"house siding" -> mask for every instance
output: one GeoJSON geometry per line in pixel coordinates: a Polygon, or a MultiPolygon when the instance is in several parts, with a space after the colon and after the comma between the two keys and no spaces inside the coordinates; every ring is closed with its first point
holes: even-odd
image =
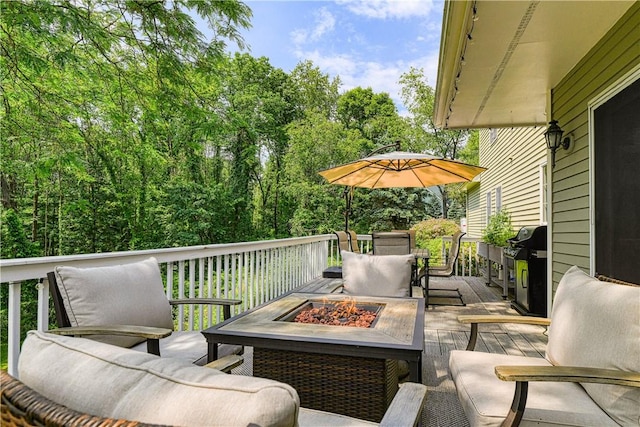
{"type": "Polygon", "coordinates": [[[553,289],[554,293],[560,279],[570,266],[577,265],[586,271],[590,271],[590,228],[589,113],[589,102],[604,92],[624,76],[640,64],[640,3],[636,3],[565,77],[552,91],[551,103],[552,117],[559,122],[566,134],[573,134],[574,144],[568,151],[558,150],[556,158],[556,165],[552,177],[552,251],[553,255],[552,270],[553,289]]]}
{"type": "Polygon", "coordinates": [[[491,129],[480,129],[479,154],[479,164],[489,169],[480,175],[480,185],[471,189],[468,195],[467,220],[469,237],[480,237],[487,222],[486,208],[487,208],[486,194],[491,191],[491,211],[495,213],[496,203],[496,188],[501,187],[502,207],[510,212],[515,233],[522,226],[538,225],[542,222],[541,211],[540,165],[546,161],[546,147],[543,134],[546,129],[541,127],[497,129],[497,139],[491,143],[491,129]]]}

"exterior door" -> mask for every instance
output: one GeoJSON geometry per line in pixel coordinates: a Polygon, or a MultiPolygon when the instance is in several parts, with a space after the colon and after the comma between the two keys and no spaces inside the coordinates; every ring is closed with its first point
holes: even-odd
{"type": "Polygon", "coordinates": [[[620,92],[594,110],[594,178],[595,272],[618,279],[640,284],[640,268],[638,268],[638,255],[640,255],[640,80],[636,80],[620,92]]]}

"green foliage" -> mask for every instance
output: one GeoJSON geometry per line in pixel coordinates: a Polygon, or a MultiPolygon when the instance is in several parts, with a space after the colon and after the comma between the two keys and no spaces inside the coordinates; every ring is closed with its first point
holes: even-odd
{"type": "Polygon", "coordinates": [[[423,245],[429,240],[438,238],[444,236],[451,236],[460,230],[458,225],[454,220],[441,219],[431,219],[423,221],[413,226],[412,229],[416,231],[416,243],[418,247],[427,247],[423,245]]]}
{"type": "Polygon", "coordinates": [[[487,225],[482,233],[482,239],[485,243],[500,246],[507,246],[507,239],[511,238],[515,235],[512,224],[510,214],[507,209],[502,209],[491,216],[487,225]]]}
{"type": "MultiPolygon", "coordinates": [[[[224,55],[226,42],[244,46],[239,30],[250,25],[251,10],[240,1],[178,0],[171,2],[117,2],[100,0],[84,4],[18,0],[0,3],[3,18],[0,23],[2,97],[0,118],[3,207],[15,217],[3,218],[3,258],[124,250],[285,237],[330,231],[344,227],[344,187],[329,185],[317,172],[358,158],[399,139],[403,150],[434,151],[441,135],[459,144],[458,133],[434,134],[428,127],[433,91],[415,69],[409,73],[403,94],[411,103],[416,120],[400,118],[389,95],[358,87],[340,95],[340,78],[331,78],[309,61],[301,62],[290,74],[273,67],[267,58],[255,58],[247,54],[224,55]],[[204,40],[187,11],[195,11],[214,31],[214,40],[204,40]]],[[[357,231],[404,228],[435,214],[434,200],[423,190],[354,190],[352,225],[357,231]]],[[[442,205],[456,216],[454,204],[445,197],[442,205]]]]}
{"type": "Polygon", "coordinates": [[[38,246],[28,238],[24,227],[15,211],[11,209],[3,209],[1,216],[1,229],[0,240],[2,243],[0,246],[1,255],[3,259],[14,258],[19,258],[35,256],[38,254],[39,250],[38,246]]]}
{"type": "Polygon", "coordinates": [[[442,237],[445,236],[451,236],[461,230],[455,221],[446,219],[435,218],[433,219],[425,220],[413,226],[412,229],[416,231],[416,243],[417,247],[429,249],[431,255],[431,259],[436,263],[441,263],[440,254],[441,254],[443,242],[442,237]]]}

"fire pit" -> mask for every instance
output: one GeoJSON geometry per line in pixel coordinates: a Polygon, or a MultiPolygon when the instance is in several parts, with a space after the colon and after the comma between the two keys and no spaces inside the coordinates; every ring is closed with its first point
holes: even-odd
{"type": "Polygon", "coordinates": [[[366,328],[373,327],[378,317],[378,313],[382,310],[383,305],[379,304],[359,304],[353,299],[349,298],[342,301],[308,301],[277,320],[283,321],[300,323],[319,324],[333,326],[342,326],[366,328]]]}
{"type": "Polygon", "coordinates": [[[397,360],[408,360],[411,381],[421,382],[421,363],[424,344],[424,298],[395,298],[355,296],[355,307],[376,313],[376,319],[367,327],[336,327],[325,324],[298,323],[293,320],[300,314],[308,315],[315,309],[319,312],[327,305],[341,305],[345,298],[343,294],[290,293],[212,327],[203,332],[211,348],[217,353],[217,342],[253,346],[253,375],[276,380],[292,385],[298,392],[302,406],[368,420],[379,423],[398,388],[397,360]]]}

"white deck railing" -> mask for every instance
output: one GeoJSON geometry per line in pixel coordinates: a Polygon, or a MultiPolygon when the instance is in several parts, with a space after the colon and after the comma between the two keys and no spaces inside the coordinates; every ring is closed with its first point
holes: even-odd
{"type": "MultiPolygon", "coordinates": [[[[135,262],[154,256],[160,265],[164,278],[168,298],[224,297],[243,300],[241,305],[232,307],[232,314],[237,314],[263,303],[299,286],[313,278],[320,276],[329,263],[329,257],[337,260],[337,246],[333,240],[334,235],[328,235],[230,244],[221,244],[151,250],[0,260],[1,286],[8,286],[8,370],[11,375],[17,376],[17,364],[20,352],[21,300],[21,289],[25,281],[36,280],[38,292],[37,315],[37,330],[47,330],[49,325],[49,285],[46,276],[56,266],[94,267],[115,265],[135,262]]],[[[178,308],[176,326],[178,330],[198,330],[216,323],[221,317],[221,309],[198,305],[178,308]]]]}
{"type": "MultiPolygon", "coordinates": [[[[0,286],[8,286],[8,333],[5,339],[8,344],[8,372],[17,377],[17,364],[20,352],[21,326],[21,293],[24,282],[35,280],[38,292],[37,311],[37,330],[47,330],[49,326],[49,286],[47,275],[55,266],[64,265],[85,268],[125,264],[155,257],[161,266],[168,298],[224,297],[243,300],[241,305],[232,307],[232,315],[245,311],[279,296],[322,274],[326,266],[340,264],[339,248],[333,234],[275,240],[134,251],[0,260],[0,286]]],[[[199,305],[178,307],[176,314],[176,329],[181,330],[199,330],[217,323],[221,316],[221,308],[199,305]]],[[[469,275],[472,270],[461,265],[472,265],[472,252],[462,249],[459,274],[469,275]]],[[[358,239],[363,254],[371,251],[371,235],[359,235],[358,239]]]]}

